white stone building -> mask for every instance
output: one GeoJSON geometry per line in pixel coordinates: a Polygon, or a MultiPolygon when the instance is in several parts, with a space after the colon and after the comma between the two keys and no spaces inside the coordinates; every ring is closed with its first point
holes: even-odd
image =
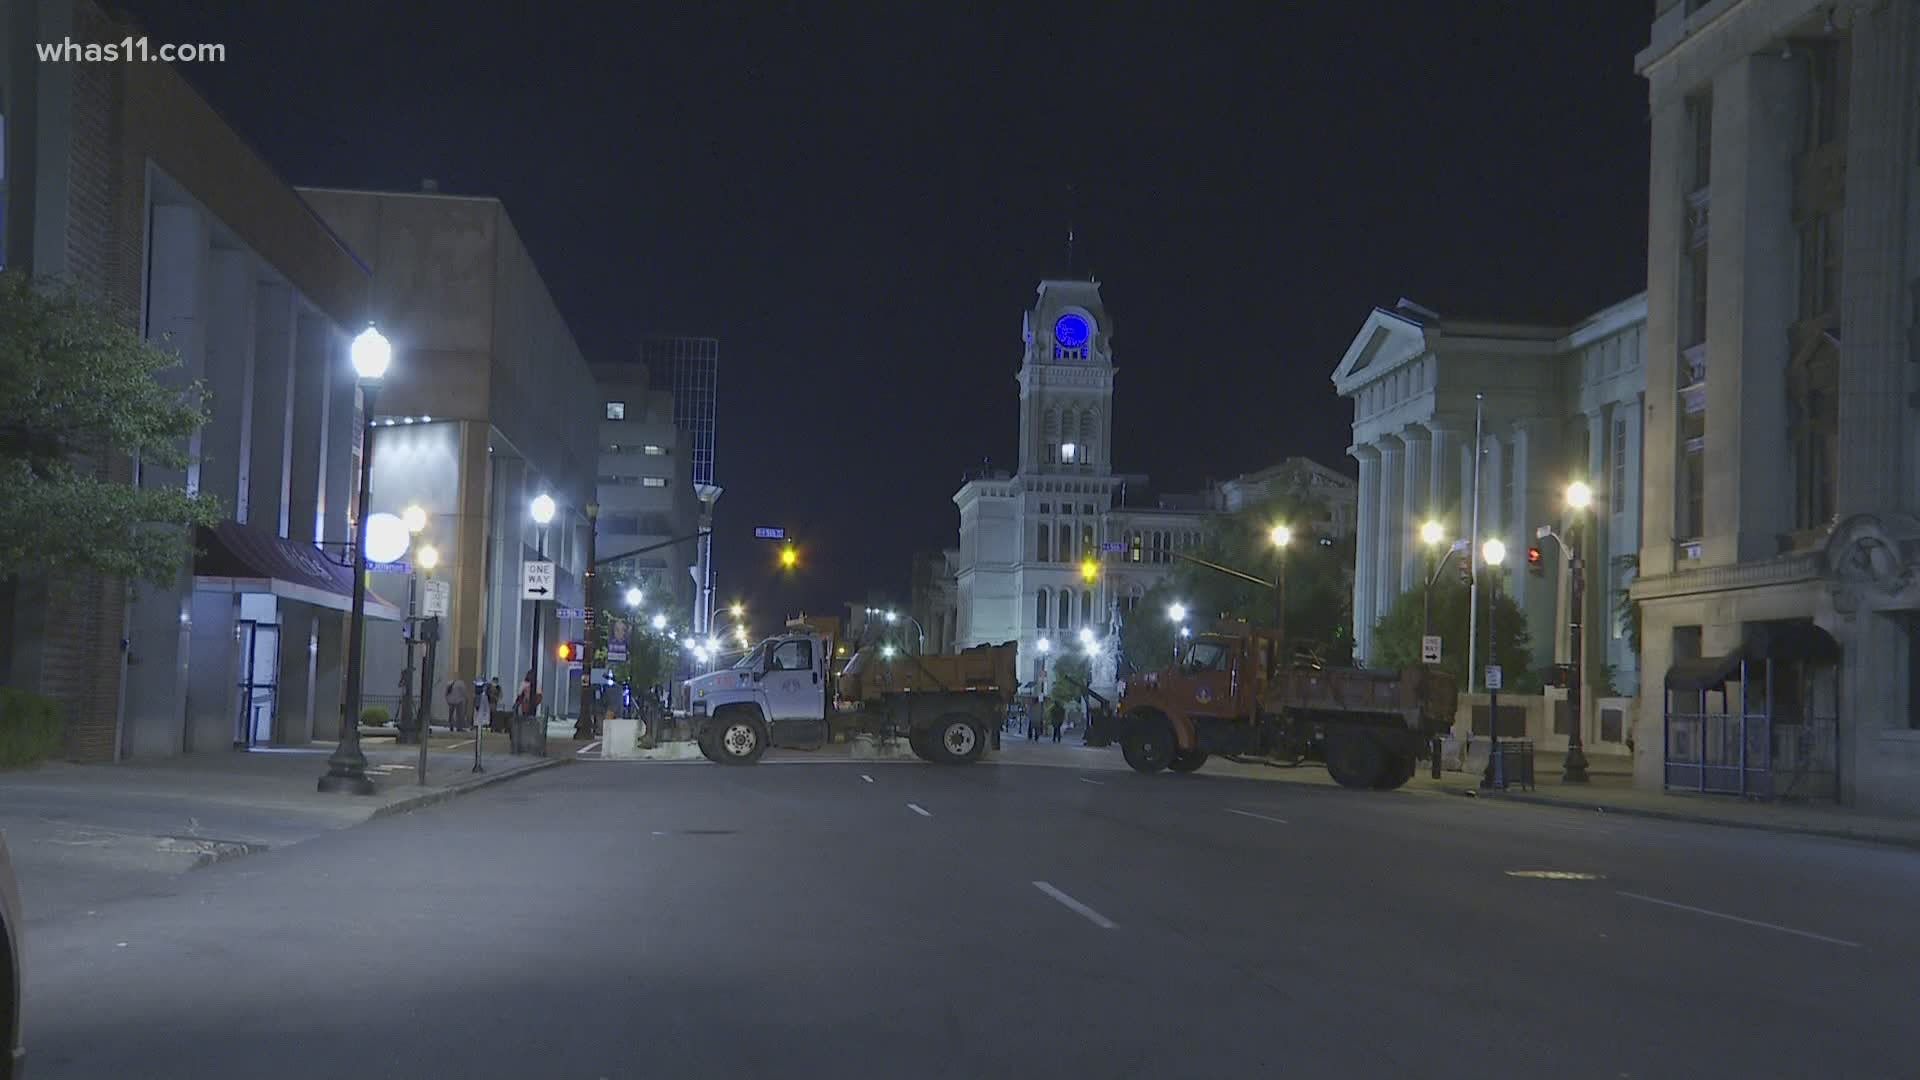
{"type": "Polygon", "coordinates": [[[1352,476],[1305,457],[1290,457],[1276,465],[1215,484],[1213,494],[1217,509],[1229,513],[1235,513],[1284,496],[1317,500],[1324,505],[1321,518],[1306,524],[1316,536],[1323,539],[1337,539],[1353,535],[1358,526],[1359,508],[1358,484],[1352,476]]]}
{"type": "Polygon", "coordinates": [[[1644,686],[1635,777],[1641,786],[1823,795],[1867,807],[1920,811],[1920,442],[1915,287],[1920,275],[1920,216],[1911,212],[1920,178],[1913,137],[1920,104],[1920,4],[1912,0],[1661,0],[1637,68],[1650,82],[1651,120],[1646,507],[1636,598],[1642,603],[1644,686]],[[1745,706],[1696,688],[1771,653],[1772,669],[1745,706]],[[1706,719],[1667,719],[1663,689],[1671,681],[1680,707],[1706,719]],[[1740,712],[1766,717],[1741,735],[1740,712]]]}
{"type": "Polygon", "coordinates": [[[1148,500],[1145,477],[1113,472],[1112,408],[1115,370],[1111,356],[1114,328],[1094,280],[1041,281],[1034,306],[1025,316],[1020,384],[1020,441],[1017,472],[987,472],[968,479],[953,497],[960,514],[958,554],[952,556],[954,647],[1018,641],[1020,679],[1044,683],[1048,657],[1079,647],[1081,629],[1090,629],[1100,642],[1095,685],[1112,687],[1114,626],[1146,590],[1174,569],[1173,551],[1200,547],[1214,513],[1206,498],[1148,500]],[[1097,563],[1093,581],[1085,580],[1083,561],[1097,563]]]}
{"type": "Polygon", "coordinates": [[[1476,406],[1481,410],[1479,541],[1498,536],[1511,552],[1503,586],[1527,614],[1538,668],[1567,659],[1565,560],[1551,542],[1534,539],[1539,524],[1566,525],[1562,493],[1571,480],[1584,480],[1594,488],[1593,523],[1587,530],[1586,657],[1590,672],[1610,663],[1621,691],[1632,693],[1635,666],[1618,591],[1631,573],[1617,556],[1635,552],[1640,528],[1640,474],[1646,298],[1635,296],[1567,327],[1452,321],[1405,300],[1370,314],[1332,375],[1336,390],[1354,403],[1352,454],[1360,464],[1354,597],[1356,661],[1364,664],[1374,655],[1373,628],[1399,595],[1425,583],[1430,554],[1418,540],[1422,523],[1438,519],[1451,539],[1472,537],[1476,406]],[[1539,543],[1553,574],[1534,579],[1523,570],[1524,551],[1539,543]]]}

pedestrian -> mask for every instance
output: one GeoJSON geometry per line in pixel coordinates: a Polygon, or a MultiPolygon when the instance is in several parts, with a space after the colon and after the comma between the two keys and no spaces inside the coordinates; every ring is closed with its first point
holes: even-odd
{"type": "Polygon", "coordinates": [[[447,681],[443,694],[447,710],[450,730],[461,731],[470,718],[468,712],[472,704],[470,687],[464,679],[455,678],[447,681]]]}
{"type": "Polygon", "coordinates": [[[503,695],[503,690],[497,675],[490,680],[485,689],[485,697],[489,714],[488,725],[491,730],[498,731],[505,730],[499,718],[499,708],[503,695]]]}
{"type": "Polygon", "coordinates": [[[1064,719],[1064,706],[1057,700],[1051,700],[1047,706],[1048,720],[1052,723],[1054,734],[1054,741],[1059,741],[1058,736],[1059,729],[1064,719]]]}
{"type": "Polygon", "coordinates": [[[514,703],[514,710],[516,714],[530,717],[536,715],[542,696],[536,688],[537,672],[530,668],[523,680],[514,703]]]}

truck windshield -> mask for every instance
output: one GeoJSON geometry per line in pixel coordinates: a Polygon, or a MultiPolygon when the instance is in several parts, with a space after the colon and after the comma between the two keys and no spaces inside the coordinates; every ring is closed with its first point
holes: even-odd
{"type": "Polygon", "coordinates": [[[733,665],[734,670],[753,669],[758,667],[767,647],[767,641],[762,641],[733,665]]]}
{"type": "Polygon", "coordinates": [[[1183,667],[1184,671],[1191,673],[1210,671],[1225,671],[1227,666],[1228,651],[1224,645],[1205,641],[1193,644],[1188,651],[1183,667]]]}

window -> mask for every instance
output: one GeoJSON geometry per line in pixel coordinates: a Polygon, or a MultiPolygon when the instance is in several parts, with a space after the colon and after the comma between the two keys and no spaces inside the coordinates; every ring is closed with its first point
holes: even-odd
{"type": "Polygon", "coordinates": [[[1138,563],[1143,561],[1143,535],[1138,529],[1127,533],[1128,553],[1128,561],[1138,563]]]}
{"type": "Polygon", "coordinates": [[[1043,588],[1036,591],[1035,625],[1039,630],[1048,628],[1049,604],[1049,591],[1043,588]]]}
{"type": "Polygon", "coordinates": [[[602,474],[597,477],[598,484],[616,486],[631,486],[636,485],[641,481],[637,475],[621,474],[602,474]]]}
{"type": "Polygon", "coordinates": [[[611,514],[602,516],[599,520],[601,531],[608,534],[631,535],[641,532],[639,514],[611,514]]]}
{"type": "Polygon", "coordinates": [[[1704,93],[1690,99],[1687,106],[1693,139],[1692,154],[1692,188],[1696,190],[1707,187],[1711,179],[1712,120],[1713,103],[1711,93],[1704,93]]]}
{"type": "Polygon", "coordinates": [[[1625,511],[1627,483],[1627,422],[1625,418],[1615,418],[1612,423],[1612,432],[1610,498],[1611,513],[1618,515],[1625,511]]]}
{"type": "Polygon", "coordinates": [[[1043,562],[1050,562],[1049,550],[1050,546],[1051,526],[1046,523],[1042,523],[1038,526],[1037,533],[1036,561],[1043,562]]]}
{"type": "Polygon", "coordinates": [[[1082,504],[1081,511],[1083,514],[1090,515],[1094,514],[1095,510],[1093,504],[1082,504]]]}
{"type": "Polygon", "coordinates": [[[1093,595],[1091,591],[1081,593],[1082,603],[1082,626],[1090,626],[1093,622],[1093,595]]]}
{"type": "Polygon", "coordinates": [[[1214,642],[1201,641],[1195,643],[1188,649],[1183,668],[1186,673],[1223,672],[1227,670],[1229,656],[1226,647],[1214,642]]]}
{"type": "Polygon", "coordinates": [[[1056,626],[1060,629],[1065,630],[1070,626],[1072,618],[1072,590],[1062,588],[1057,595],[1057,616],[1056,626]]]}
{"type": "Polygon", "coordinates": [[[1098,545],[1095,539],[1093,524],[1082,524],[1080,551],[1090,557],[1098,552],[1098,545]]]}
{"type": "Polygon", "coordinates": [[[1049,503],[1045,502],[1038,503],[1038,513],[1043,514],[1047,514],[1051,513],[1051,507],[1049,503]]]}
{"type": "Polygon", "coordinates": [[[1056,553],[1058,561],[1065,562],[1071,562],[1074,558],[1073,549],[1073,532],[1071,526],[1063,524],[1057,527],[1057,539],[1058,549],[1056,553]]]}
{"type": "Polygon", "coordinates": [[[643,446],[643,453],[648,456],[666,456],[669,452],[666,448],[656,445],[648,444],[643,446]]]}
{"type": "Polygon", "coordinates": [[[615,421],[625,420],[625,403],[621,401],[608,401],[605,405],[605,419],[615,421]]]}
{"type": "Polygon", "coordinates": [[[642,486],[650,488],[663,488],[667,486],[667,479],[663,477],[653,476],[648,476],[641,479],[642,486]]]}
{"type": "Polygon", "coordinates": [[[813,656],[812,641],[804,639],[785,641],[775,648],[771,654],[768,671],[811,671],[813,667],[813,656]]]}

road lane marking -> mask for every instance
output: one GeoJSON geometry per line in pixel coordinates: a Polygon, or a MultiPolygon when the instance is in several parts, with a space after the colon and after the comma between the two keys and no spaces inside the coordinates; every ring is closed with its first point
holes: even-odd
{"type": "Polygon", "coordinates": [[[924,817],[931,817],[930,812],[917,804],[909,802],[907,805],[909,809],[924,817]]]}
{"type": "Polygon", "coordinates": [[[869,783],[873,783],[875,782],[871,776],[867,774],[862,774],[861,777],[865,782],[869,783]]]}
{"type": "Polygon", "coordinates": [[[1082,782],[1097,785],[1104,785],[1105,781],[1095,780],[1084,777],[1077,778],[1082,782]]]}
{"type": "Polygon", "coordinates": [[[1045,881],[1036,880],[1031,882],[1039,890],[1069,909],[1079,914],[1103,929],[1113,929],[1117,927],[1116,923],[1045,881]]]}
{"type": "Polygon", "coordinates": [[[1229,808],[1228,807],[1227,812],[1233,814],[1280,824],[1290,824],[1285,819],[1229,808]]]}
{"type": "Polygon", "coordinates": [[[1505,870],[1506,875],[1512,877],[1545,880],[1568,880],[1587,881],[1602,880],[1604,875],[1589,872],[1536,869],[1505,870]]]}
{"type": "Polygon", "coordinates": [[[1766,929],[1850,948],[1862,948],[1859,943],[1729,914],[1626,891],[1617,891],[1617,895],[1657,905],[1766,929]]]}
{"type": "MultiPolygon", "coordinates": [[[[581,748],[575,753],[580,754],[588,754],[599,749],[602,745],[601,741],[596,740],[581,748]]],[[[471,739],[467,742],[458,745],[462,746],[470,745],[471,739]]]]}

